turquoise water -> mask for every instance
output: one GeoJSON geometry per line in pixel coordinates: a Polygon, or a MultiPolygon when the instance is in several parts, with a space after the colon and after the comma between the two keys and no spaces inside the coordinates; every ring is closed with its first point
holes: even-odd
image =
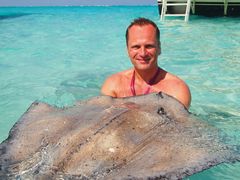
{"type": "MultiPolygon", "coordinates": [[[[109,75],[127,68],[131,67],[126,52],[124,35],[126,27],[132,19],[141,16],[150,18],[156,22],[161,30],[162,54],[159,59],[160,66],[184,79],[188,84],[192,93],[192,103],[190,111],[202,119],[219,128],[230,137],[226,141],[231,144],[240,144],[240,76],[239,72],[240,66],[240,18],[209,18],[190,16],[190,23],[185,23],[180,19],[174,19],[164,22],[160,22],[157,7],[127,7],[64,7],[0,8],[0,141],[5,139],[11,127],[30,105],[33,101],[38,100],[59,106],[72,105],[76,100],[85,99],[99,94],[99,90],[105,78],[109,75]]],[[[193,180],[200,179],[240,179],[240,163],[234,164],[223,164],[187,178],[193,180]]]]}

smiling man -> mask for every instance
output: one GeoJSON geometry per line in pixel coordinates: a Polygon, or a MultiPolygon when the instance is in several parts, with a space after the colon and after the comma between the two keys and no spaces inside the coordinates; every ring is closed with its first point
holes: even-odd
{"type": "Polygon", "coordinates": [[[126,33],[126,41],[128,54],[131,61],[133,65],[132,69],[127,70],[114,74],[107,78],[102,87],[101,92],[104,95],[115,97],[124,97],[140,95],[161,91],[169,95],[174,97],[178,100],[187,108],[189,108],[191,101],[191,94],[189,89],[186,83],[178,77],[164,70],[158,66],[158,57],[161,53],[160,32],[156,24],[150,20],[145,18],[138,18],[133,21],[128,27],[126,33]]]}

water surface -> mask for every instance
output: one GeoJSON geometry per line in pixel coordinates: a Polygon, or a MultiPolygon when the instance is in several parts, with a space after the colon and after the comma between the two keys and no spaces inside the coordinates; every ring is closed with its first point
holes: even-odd
{"type": "MultiPolygon", "coordinates": [[[[227,135],[226,142],[232,144],[240,144],[240,78],[239,73],[240,65],[239,61],[240,57],[240,18],[207,18],[199,16],[191,16],[189,23],[184,23],[181,18],[174,18],[164,22],[160,22],[157,7],[143,6],[139,7],[118,6],[114,7],[43,7],[21,8],[0,8],[0,137],[0,141],[5,139],[11,127],[30,105],[35,100],[43,101],[60,107],[71,105],[76,101],[99,95],[99,90],[105,78],[111,74],[131,67],[126,51],[124,35],[126,27],[132,19],[141,16],[149,18],[155,21],[161,30],[162,53],[159,59],[159,65],[165,69],[179,76],[186,81],[192,91],[192,103],[190,111],[200,118],[219,128],[227,135]]],[[[188,179],[240,179],[240,163],[234,164],[223,164],[192,176],[188,179]]]]}

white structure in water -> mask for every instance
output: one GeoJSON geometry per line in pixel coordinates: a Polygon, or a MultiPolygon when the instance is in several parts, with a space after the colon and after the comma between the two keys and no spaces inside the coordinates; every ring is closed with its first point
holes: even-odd
{"type": "Polygon", "coordinates": [[[185,21],[188,21],[189,15],[192,14],[210,16],[240,16],[240,0],[158,0],[158,2],[159,12],[161,16],[161,20],[165,20],[165,16],[183,16],[185,17],[185,21]]]}

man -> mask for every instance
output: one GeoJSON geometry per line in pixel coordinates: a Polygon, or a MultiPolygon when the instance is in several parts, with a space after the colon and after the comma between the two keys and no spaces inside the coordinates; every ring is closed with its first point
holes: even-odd
{"type": "Polygon", "coordinates": [[[189,108],[191,101],[191,94],[189,89],[185,82],[178,77],[164,70],[158,66],[158,57],[161,53],[160,35],[160,31],[155,23],[148,19],[142,18],[138,18],[131,23],[127,29],[126,34],[126,41],[128,54],[131,61],[133,65],[133,68],[125,71],[114,74],[107,78],[102,87],[101,92],[102,94],[114,97],[125,97],[146,94],[161,91],[169,95],[174,97],[178,100],[187,108],[189,108]]]}

